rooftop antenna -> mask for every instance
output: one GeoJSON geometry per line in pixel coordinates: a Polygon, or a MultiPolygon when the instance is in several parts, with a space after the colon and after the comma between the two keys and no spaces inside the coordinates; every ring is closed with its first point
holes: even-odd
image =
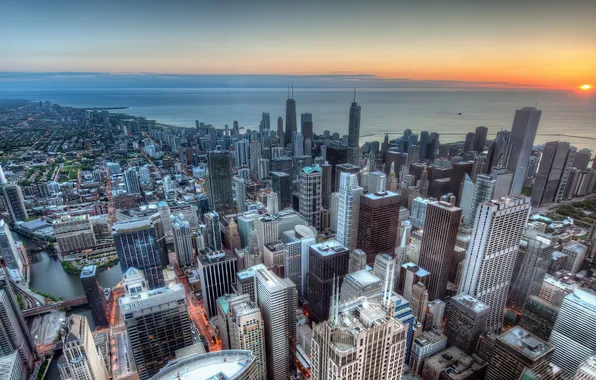
{"type": "Polygon", "coordinates": [[[290,97],[290,84],[288,84],[288,100],[290,97]]]}
{"type": "Polygon", "coordinates": [[[356,85],[354,88],[354,103],[356,103],[356,85]]]}
{"type": "Polygon", "coordinates": [[[293,93],[294,95],[293,88],[293,82],[291,87],[292,91],[292,100],[293,98],[293,93]]]}

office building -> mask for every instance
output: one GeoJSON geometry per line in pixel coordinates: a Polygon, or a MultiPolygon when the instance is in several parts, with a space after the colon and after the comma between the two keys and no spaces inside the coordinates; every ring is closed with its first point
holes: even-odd
{"type": "Polygon", "coordinates": [[[246,190],[245,179],[236,175],[233,180],[234,184],[235,193],[236,201],[236,213],[241,213],[246,211],[246,190]]]}
{"type": "Polygon", "coordinates": [[[257,359],[251,351],[245,350],[223,350],[219,351],[206,353],[195,353],[172,360],[150,379],[153,380],[192,379],[201,379],[247,380],[260,379],[258,371],[258,366],[257,359]]]}
{"type": "Polygon", "coordinates": [[[245,139],[234,142],[234,157],[235,167],[238,168],[247,167],[249,162],[249,140],[245,139]]]}
{"type": "MultiPolygon", "coordinates": [[[[474,190],[469,208],[469,212],[466,216],[465,222],[468,226],[473,226],[477,211],[480,204],[487,202],[493,199],[495,188],[496,182],[491,176],[482,174],[477,176],[475,184],[474,190]]],[[[464,201],[463,197],[461,201],[464,201]]]]}
{"type": "Polygon", "coordinates": [[[350,378],[354,380],[380,379],[397,380],[402,378],[407,341],[407,327],[394,317],[391,302],[384,296],[382,302],[370,301],[363,297],[340,304],[336,298],[333,302],[333,310],[330,319],[314,326],[311,347],[311,380],[324,380],[334,378],[350,378]]]}
{"type": "Polygon", "coordinates": [[[525,303],[521,314],[521,318],[519,322],[519,326],[544,340],[548,340],[555,324],[560,307],[555,305],[552,303],[535,295],[530,295],[527,299],[525,303]]]}
{"type": "Polygon", "coordinates": [[[97,348],[86,317],[74,314],[67,318],[65,329],[65,333],[62,340],[63,346],[63,354],[58,360],[58,367],[61,380],[108,380],[110,377],[101,352],[97,348]]]}
{"type": "Polygon", "coordinates": [[[448,339],[448,343],[459,348],[468,354],[472,354],[476,349],[479,336],[484,332],[489,314],[490,307],[482,302],[468,295],[463,294],[459,294],[451,298],[446,310],[447,318],[444,332],[448,339]]]}
{"type": "Polygon", "coordinates": [[[365,260],[367,259],[366,254],[363,250],[358,249],[350,250],[349,264],[349,268],[348,273],[352,273],[361,270],[366,269],[367,265],[365,260]]]}
{"type": "Polygon", "coordinates": [[[386,190],[387,182],[387,177],[385,173],[381,171],[373,171],[368,174],[368,193],[384,192],[386,190]]]}
{"type": "Polygon", "coordinates": [[[14,280],[20,280],[27,277],[24,276],[24,266],[23,259],[15,242],[9,226],[2,220],[0,220],[0,257],[2,258],[10,276],[14,280]]]}
{"type": "Polygon", "coordinates": [[[313,226],[297,225],[290,230],[283,232],[281,239],[284,243],[284,269],[285,277],[289,278],[296,284],[299,297],[302,298],[307,296],[307,280],[309,268],[309,246],[316,243],[317,230],[313,226]]]}
{"type": "Polygon", "coordinates": [[[364,192],[364,189],[358,185],[357,174],[341,173],[340,184],[338,199],[337,225],[336,236],[336,240],[341,244],[351,250],[355,249],[357,245],[358,231],[359,209],[360,199],[364,192]]]}
{"type": "Polygon", "coordinates": [[[496,338],[492,354],[486,375],[486,380],[519,379],[528,369],[535,373],[541,373],[549,370],[549,361],[553,354],[554,346],[540,339],[521,328],[516,326],[496,338]]]}
{"type": "Polygon", "coordinates": [[[230,349],[251,351],[256,359],[256,363],[255,380],[266,380],[267,376],[265,334],[264,321],[260,310],[254,301],[250,301],[250,295],[243,295],[234,297],[229,300],[229,308],[227,316],[230,340],[230,349]]]}
{"type": "Polygon", "coordinates": [[[542,111],[532,107],[524,107],[524,108],[516,110],[508,142],[507,151],[507,169],[513,173],[512,183],[509,194],[517,195],[521,193],[522,188],[528,164],[542,111]]]}
{"type": "Polygon", "coordinates": [[[329,316],[330,299],[333,288],[333,283],[336,281],[341,284],[344,276],[348,273],[349,257],[349,251],[345,246],[334,240],[329,240],[321,243],[311,245],[309,248],[308,299],[313,319],[319,322],[327,320],[329,316]]]}
{"type": "Polygon", "coordinates": [[[300,195],[299,210],[300,214],[308,220],[309,224],[315,227],[319,232],[321,229],[321,208],[322,204],[321,191],[321,178],[322,172],[320,167],[316,166],[317,167],[306,167],[301,170],[299,175],[300,181],[300,195]]]}
{"type": "MultiPolygon", "coordinates": [[[[19,359],[18,352],[14,351],[13,353],[7,356],[0,356],[0,380],[23,380],[27,378],[27,373],[22,361],[19,359]]],[[[3,174],[0,166],[0,182],[3,174]]]]}
{"type": "Polygon", "coordinates": [[[410,305],[412,312],[416,318],[420,323],[424,323],[426,315],[427,309],[427,305],[429,300],[429,296],[428,291],[423,283],[419,282],[412,286],[409,298],[410,305]]]}
{"type": "Polygon", "coordinates": [[[192,239],[193,235],[190,227],[190,223],[184,219],[184,215],[180,214],[176,217],[172,217],[171,222],[173,234],[174,248],[178,265],[182,268],[193,266],[195,265],[194,248],[193,250],[192,239]]]}
{"type": "Polygon", "coordinates": [[[582,363],[575,374],[574,380],[596,380],[596,356],[591,356],[582,363]]]}
{"type": "Polygon", "coordinates": [[[134,219],[115,223],[112,228],[112,231],[122,271],[125,272],[132,267],[144,272],[145,277],[150,289],[162,288],[165,284],[162,269],[165,259],[162,262],[162,255],[166,249],[162,246],[165,242],[161,220],[158,213],[143,219],[134,219]]]}
{"type": "Polygon", "coordinates": [[[259,158],[257,164],[258,165],[257,174],[259,180],[264,180],[270,177],[270,159],[266,158],[259,158]]]}
{"type": "Polygon", "coordinates": [[[288,93],[288,98],[286,102],[286,125],[284,143],[285,145],[293,143],[293,137],[297,129],[296,101],[293,98],[293,87],[292,89],[292,94],[288,93]]]}
{"type": "Polygon", "coordinates": [[[596,332],[592,327],[596,322],[596,292],[590,289],[577,288],[573,293],[566,296],[562,304],[549,340],[549,342],[556,347],[552,360],[553,363],[571,374],[575,373],[581,364],[592,355],[596,354],[596,332]]]}
{"type": "Polygon", "coordinates": [[[430,357],[445,349],[447,345],[447,336],[436,330],[428,330],[430,331],[425,331],[413,341],[410,355],[409,366],[410,370],[419,375],[421,375],[425,360],[430,357]]]}
{"type": "Polygon", "coordinates": [[[433,300],[437,299],[441,300],[445,297],[449,274],[453,259],[453,255],[461,217],[461,209],[445,202],[435,202],[428,204],[426,219],[424,226],[424,232],[422,238],[418,264],[431,273],[427,286],[429,294],[429,299],[433,300]]]}
{"type": "Polygon", "coordinates": [[[206,187],[209,199],[210,208],[216,212],[226,214],[233,211],[232,177],[231,176],[232,171],[229,151],[210,151],[207,155],[207,166],[208,170],[207,187],[206,187]]]}
{"type": "Polygon", "coordinates": [[[336,164],[334,168],[334,172],[333,185],[334,192],[339,192],[340,182],[341,177],[342,173],[358,174],[360,170],[359,166],[354,165],[345,163],[340,164],[336,164]]]}
{"type": "Polygon", "coordinates": [[[132,194],[140,194],[141,192],[140,183],[138,175],[135,168],[128,168],[124,173],[124,180],[126,188],[127,193],[132,194]]]}
{"type": "Polygon", "coordinates": [[[572,165],[575,154],[576,148],[570,146],[569,142],[547,142],[544,146],[540,164],[532,191],[531,201],[533,206],[548,204],[562,200],[564,191],[572,165]],[[562,188],[562,194],[558,194],[562,188]]]}
{"type": "Polygon", "coordinates": [[[351,165],[359,166],[359,152],[360,144],[359,146],[360,129],[361,107],[357,104],[354,91],[354,100],[350,106],[349,117],[348,140],[348,163],[353,164],[351,165]]]}
{"type": "Polygon", "coordinates": [[[487,330],[495,332],[499,331],[503,325],[504,310],[521,236],[527,222],[531,207],[527,197],[517,195],[490,201],[480,205],[474,225],[470,246],[466,255],[466,262],[460,286],[460,292],[469,295],[490,306],[490,314],[487,323],[487,330]]]}
{"type": "Polygon", "coordinates": [[[145,380],[150,378],[166,365],[168,361],[174,359],[176,350],[192,345],[193,341],[191,330],[191,323],[188,313],[184,288],[183,284],[177,284],[166,287],[152,290],[135,295],[122,297],[120,301],[120,307],[138,374],[141,380],[145,380]]]}
{"type": "Polygon", "coordinates": [[[567,259],[565,263],[561,269],[567,270],[573,273],[576,273],[580,271],[585,259],[588,250],[586,246],[578,242],[569,242],[562,247],[562,253],[567,255],[567,259]]]}
{"type": "Polygon", "coordinates": [[[423,228],[426,220],[426,213],[429,202],[430,204],[435,198],[428,199],[420,197],[416,197],[413,201],[412,204],[410,218],[413,226],[419,228],[423,228]]]}
{"type": "Polygon", "coordinates": [[[262,149],[261,142],[257,141],[252,141],[249,146],[250,154],[250,167],[251,171],[254,175],[258,173],[258,163],[259,161],[262,157],[262,149]]]}
{"type": "Polygon", "coordinates": [[[272,191],[277,194],[279,205],[279,209],[280,211],[291,207],[292,203],[292,183],[291,176],[285,172],[271,171],[272,183],[272,191]]]}
{"type": "Polygon", "coordinates": [[[20,185],[15,184],[5,183],[0,185],[0,195],[2,198],[5,208],[8,210],[12,223],[19,221],[23,221],[28,219],[28,214],[24,202],[24,200],[20,185]]]}
{"type": "Polygon", "coordinates": [[[493,167],[491,173],[490,172],[491,177],[495,182],[494,190],[492,198],[497,199],[507,196],[512,193],[510,191],[513,179],[514,173],[506,168],[505,167],[497,166],[498,167],[493,167]]]}
{"type": "MultiPolygon", "coordinates": [[[[219,252],[222,248],[221,231],[219,216],[217,213],[212,211],[204,215],[206,230],[205,236],[206,238],[206,247],[215,252],[219,252]]],[[[240,219],[239,222],[240,225],[240,219]]]]}
{"type": "MultiPolygon", "coordinates": [[[[0,288],[0,357],[11,355],[16,351],[20,361],[26,370],[26,372],[32,372],[34,365],[36,351],[27,326],[22,316],[12,289],[0,288]]],[[[3,276],[2,281],[8,281],[3,276]]]]}
{"type": "Polygon", "coordinates": [[[395,245],[399,220],[400,195],[389,191],[379,193],[368,193],[360,197],[360,208],[358,226],[357,248],[361,249],[367,253],[367,262],[371,265],[374,261],[376,254],[384,252],[393,252],[395,245]]]}
{"type": "Polygon", "coordinates": [[[252,268],[255,273],[255,281],[257,290],[258,304],[264,320],[267,355],[266,360],[268,378],[274,380],[286,380],[295,369],[295,350],[296,334],[295,311],[297,307],[297,297],[296,286],[289,278],[281,279],[261,264],[252,268]]]}
{"type": "Polygon", "coordinates": [[[398,268],[399,272],[399,280],[397,284],[397,289],[398,293],[402,294],[405,298],[409,300],[412,293],[413,286],[418,283],[422,283],[424,286],[428,283],[431,273],[425,269],[417,265],[412,262],[408,262],[403,264],[398,268]]]}
{"type": "Polygon", "coordinates": [[[205,310],[209,318],[216,315],[216,305],[217,299],[225,294],[231,294],[235,282],[237,269],[236,264],[236,258],[231,252],[217,251],[211,251],[198,256],[198,266],[201,282],[201,292],[205,310]]]}
{"type": "Polygon", "coordinates": [[[466,153],[475,150],[475,134],[472,132],[470,132],[466,134],[466,136],[463,148],[463,152],[466,153]]]}
{"type": "Polygon", "coordinates": [[[480,126],[476,128],[475,133],[474,146],[473,150],[479,153],[479,154],[483,152],[485,147],[488,130],[485,126],[480,126]]]}
{"type": "Polygon", "coordinates": [[[94,264],[83,268],[80,277],[88,304],[91,310],[91,313],[95,326],[100,327],[108,327],[108,322],[106,314],[106,299],[103,290],[98,281],[96,275],[97,268],[94,264]]]}
{"type": "Polygon", "coordinates": [[[384,285],[380,278],[369,271],[365,269],[350,273],[345,275],[341,288],[340,297],[340,302],[344,302],[351,301],[360,297],[373,298],[383,293],[384,285]]]}
{"type": "Polygon", "coordinates": [[[75,253],[96,246],[97,244],[91,220],[91,218],[86,214],[74,216],[65,215],[53,222],[52,227],[55,235],[58,251],[63,254],[70,253],[75,253]]]}

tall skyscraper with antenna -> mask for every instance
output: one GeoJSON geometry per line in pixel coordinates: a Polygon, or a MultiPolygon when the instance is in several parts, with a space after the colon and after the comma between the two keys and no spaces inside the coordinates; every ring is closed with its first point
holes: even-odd
{"type": "Polygon", "coordinates": [[[288,98],[286,102],[286,126],[285,133],[284,144],[293,143],[293,138],[292,140],[293,135],[297,130],[297,124],[296,103],[293,97],[293,84],[290,91],[290,87],[288,90],[288,98]]]}
{"type": "Polygon", "coordinates": [[[360,128],[361,108],[356,101],[356,88],[354,88],[354,99],[352,103],[350,108],[349,119],[348,142],[348,161],[350,164],[358,166],[359,164],[359,144],[360,128]]]}

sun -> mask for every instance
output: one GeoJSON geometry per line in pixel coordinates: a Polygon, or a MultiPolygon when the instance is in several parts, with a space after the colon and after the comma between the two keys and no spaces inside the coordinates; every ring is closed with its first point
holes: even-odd
{"type": "Polygon", "coordinates": [[[588,84],[584,84],[579,87],[579,88],[584,91],[588,91],[592,89],[592,85],[588,84]]]}

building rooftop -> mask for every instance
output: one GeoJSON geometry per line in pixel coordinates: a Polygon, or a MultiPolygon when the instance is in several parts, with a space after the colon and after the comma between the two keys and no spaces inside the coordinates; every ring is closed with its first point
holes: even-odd
{"type": "Polygon", "coordinates": [[[565,299],[570,301],[581,305],[595,312],[596,312],[596,292],[590,289],[584,288],[577,288],[570,294],[565,297],[565,299]]]}
{"type": "Polygon", "coordinates": [[[422,347],[434,344],[444,339],[448,338],[443,334],[439,332],[431,330],[428,331],[424,331],[420,336],[415,339],[414,344],[418,345],[418,346],[422,347]]]}
{"type": "Polygon", "coordinates": [[[303,172],[307,174],[316,173],[321,173],[321,168],[318,166],[307,166],[302,169],[303,172]]]}
{"type": "Polygon", "coordinates": [[[451,298],[452,301],[456,300],[459,304],[476,313],[488,312],[491,307],[486,304],[469,295],[465,294],[459,294],[451,298]]]}
{"type": "Polygon", "coordinates": [[[391,197],[400,197],[400,194],[393,192],[389,191],[386,191],[382,192],[368,193],[361,196],[372,200],[385,199],[391,197]]]}
{"type": "Polygon", "coordinates": [[[430,275],[430,272],[412,262],[407,262],[409,263],[402,264],[401,267],[405,269],[409,269],[411,268],[418,277],[424,277],[430,275]]]}
{"type": "Polygon", "coordinates": [[[576,242],[571,242],[564,246],[563,249],[565,251],[570,251],[579,255],[583,253],[587,248],[587,247],[580,243],[576,242]]]}
{"type": "Polygon", "coordinates": [[[359,285],[364,287],[378,283],[382,282],[378,277],[373,274],[365,269],[354,272],[350,273],[345,276],[344,282],[349,278],[359,285]]]}
{"type": "Polygon", "coordinates": [[[203,354],[192,355],[179,359],[170,361],[161,371],[150,379],[153,380],[182,380],[186,379],[190,380],[199,379],[214,380],[227,379],[225,380],[239,379],[241,375],[245,374],[251,364],[256,360],[251,351],[245,350],[224,350],[203,354]]]}
{"type": "Polygon", "coordinates": [[[348,251],[348,249],[340,243],[333,239],[321,243],[310,245],[310,249],[317,253],[321,256],[331,256],[335,254],[348,251]]]}
{"type": "Polygon", "coordinates": [[[500,335],[497,339],[501,341],[511,348],[528,358],[532,360],[535,360],[554,350],[554,346],[542,340],[519,326],[515,326],[510,330],[500,335]]]}
{"type": "Polygon", "coordinates": [[[119,301],[123,314],[126,312],[130,312],[148,307],[155,306],[164,302],[167,302],[171,300],[184,299],[185,297],[184,286],[181,284],[173,284],[165,287],[147,291],[128,296],[121,297],[119,301]]]}
{"type": "Polygon", "coordinates": [[[96,268],[98,268],[94,265],[84,266],[81,272],[80,278],[82,279],[85,278],[94,277],[96,274],[96,268]]]}

